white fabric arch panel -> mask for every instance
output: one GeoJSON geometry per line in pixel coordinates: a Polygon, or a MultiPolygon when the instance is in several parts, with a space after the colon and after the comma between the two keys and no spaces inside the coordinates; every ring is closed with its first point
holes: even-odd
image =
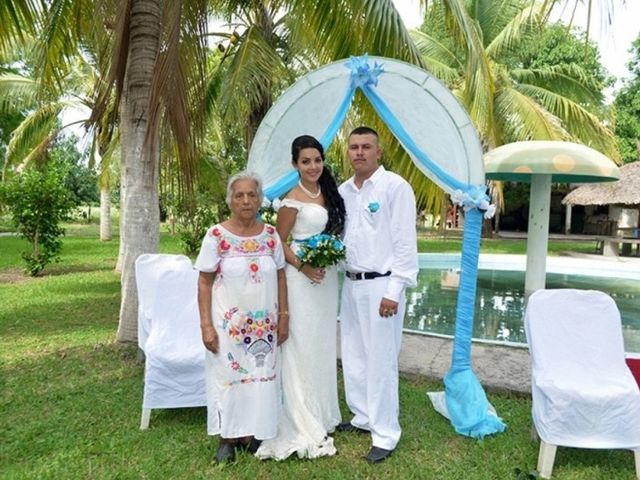
{"type": "MultiPolygon", "coordinates": [[[[369,64],[376,62],[383,65],[383,72],[378,78],[378,85],[373,88],[390,109],[413,140],[424,153],[445,172],[459,181],[471,185],[483,184],[485,180],[481,146],[475,129],[467,114],[449,90],[429,73],[415,66],[396,60],[380,57],[369,57],[369,64]]],[[[320,139],[331,122],[348,89],[351,72],[346,66],[348,60],[342,60],[324,66],[303,76],[280,96],[264,118],[257,132],[250,151],[247,168],[260,174],[266,187],[271,186],[292,169],[291,163],[290,144],[295,137],[304,134],[310,134],[320,139]]],[[[452,188],[435,178],[427,168],[412,156],[413,161],[420,170],[447,192],[451,193],[452,188]]]]}

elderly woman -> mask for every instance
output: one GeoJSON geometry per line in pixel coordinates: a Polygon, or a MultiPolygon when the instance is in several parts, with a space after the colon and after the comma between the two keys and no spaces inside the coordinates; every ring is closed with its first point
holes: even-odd
{"type": "Polygon", "coordinates": [[[288,312],[286,282],[284,273],[285,261],[282,246],[275,228],[258,220],[257,214],[262,202],[261,180],[255,174],[243,172],[232,177],[228,183],[226,200],[231,212],[229,219],[210,228],[204,238],[195,266],[200,272],[198,286],[198,301],[203,341],[206,347],[206,367],[208,426],[208,435],[221,435],[216,458],[217,463],[234,461],[236,448],[245,448],[254,454],[262,440],[276,436],[280,410],[280,383],[276,347],[287,339],[288,331],[288,312]]]}

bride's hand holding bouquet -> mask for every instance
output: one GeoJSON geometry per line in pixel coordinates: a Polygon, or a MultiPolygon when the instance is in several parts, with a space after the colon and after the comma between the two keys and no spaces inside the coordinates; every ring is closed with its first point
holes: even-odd
{"type": "Polygon", "coordinates": [[[301,243],[296,254],[300,262],[298,270],[302,271],[311,279],[312,283],[319,283],[324,278],[324,268],[335,265],[346,258],[346,250],[344,245],[338,237],[328,234],[322,233],[313,236],[301,243]],[[311,268],[304,268],[308,266],[311,268]]]}

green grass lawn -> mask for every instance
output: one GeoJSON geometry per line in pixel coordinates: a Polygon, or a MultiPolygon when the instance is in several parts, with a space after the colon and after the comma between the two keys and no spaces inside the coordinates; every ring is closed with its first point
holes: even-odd
{"type": "MultiPolygon", "coordinates": [[[[206,437],[204,408],[153,411],[150,430],[138,431],[141,409],[143,365],[136,360],[136,348],[114,343],[119,307],[119,276],[113,270],[118,248],[117,240],[100,243],[95,226],[69,226],[61,262],[46,268],[41,278],[26,278],[21,272],[20,252],[24,245],[17,237],[0,237],[0,479],[237,479],[524,479],[535,468],[539,444],[531,439],[530,397],[511,394],[490,394],[490,400],[508,425],[507,432],[479,441],[458,436],[446,420],[435,412],[426,399],[426,391],[443,389],[441,382],[415,378],[401,379],[401,422],[404,432],[397,451],[386,463],[372,466],[362,460],[369,447],[369,437],[346,433],[335,434],[338,456],[309,461],[293,459],[282,462],[261,462],[243,453],[236,464],[222,469],[211,462],[218,439],[206,437]]],[[[633,454],[627,451],[594,451],[559,448],[554,473],[556,479],[634,479],[633,454]]],[[[428,239],[420,247],[426,251],[456,251],[449,240],[445,246],[428,239]]],[[[163,233],[160,248],[165,252],[179,252],[177,239],[163,233]]]]}

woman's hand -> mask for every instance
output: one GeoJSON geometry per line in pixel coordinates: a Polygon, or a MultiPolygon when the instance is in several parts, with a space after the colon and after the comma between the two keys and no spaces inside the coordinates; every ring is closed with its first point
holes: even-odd
{"type": "Polygon", "coordinates": [[[299,270],[309,278],[312,283],[316,284],[321,283],[324,278],[326,273],[324,268],[319,268],[313,267],[310,265],[306,264],[299,270]]]}
{"type": "Polygon", "coordinates": [[[217,333],[214,327],[210,325],[210,327],[202,329],[202,334],[203,342],[206,348],[213,353],[217,354],[219,350],[219,338],[217,333]]]}
{"type": "Polygon", "coordinates": [[[282,345],[288,338],[289,332],[289,316],[288,312],[278,312],[278,318],[277,333],[278,345],[282,345]]]}

